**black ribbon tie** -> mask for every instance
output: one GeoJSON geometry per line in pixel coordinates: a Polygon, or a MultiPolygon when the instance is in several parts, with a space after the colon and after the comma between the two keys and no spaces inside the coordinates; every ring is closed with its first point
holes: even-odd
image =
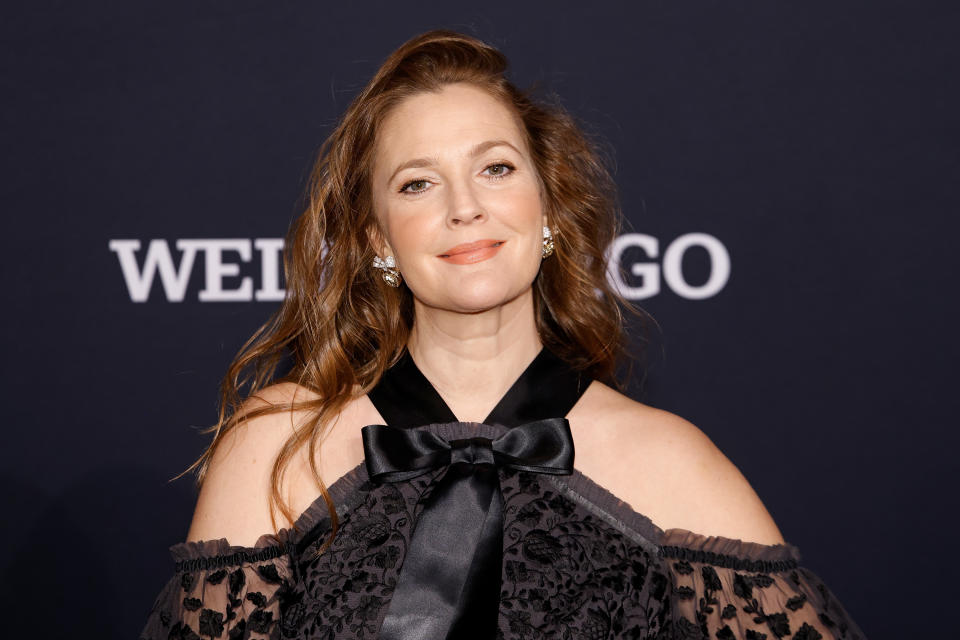
{"type": "Polygon", "coordinates": [[[492,640],[496,635],[500,598],[502,563],[503,509],[498,467],[545,474],[568,475],[573,472],[574,448],[568,421],[559,417],[518,425],[495,439],[476,437],[448,441],[422,427],[406,429],[383,425],[369,425],[362,429],[366,468],[372,482],[401,482],[445,466],[449,467],[432,488],[414,525],[411,539],[379,637],[383,640],[443,640],[448,638],[492,640]]]}

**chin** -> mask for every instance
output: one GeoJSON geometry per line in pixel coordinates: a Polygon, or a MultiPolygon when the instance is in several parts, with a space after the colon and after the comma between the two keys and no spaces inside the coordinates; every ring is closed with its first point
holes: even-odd
{"type": "Polygon", "coordinates": [[[523,287],[508,287],[502,282],[475,283],[461,287],[454,291],[448,292],[447,303],[442,305],[448,309],[464,313],[477,313],[487,311],[506,304],[514,300],[524,292],[530,289],[530,283],[523,287]]]}

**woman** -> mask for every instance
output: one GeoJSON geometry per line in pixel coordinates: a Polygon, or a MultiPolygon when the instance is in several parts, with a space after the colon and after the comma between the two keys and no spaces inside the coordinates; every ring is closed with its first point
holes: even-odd
{"type": "Polygon", "coordinates": [[[504,80],[505,58],[487,44],[455,33],[435,30],[413,39],[394,52],[347,110],[315,167],[308,206],[291,233],[287,263],[288,297],[275,317],[241,352],[224,381],[222,411],[212,444],[197,464],[202,488],[187,542],[172,546],[177,571],[158,598],[141,637],[446,638],[606,637],[709,638],[862,638],[862,634],[816,575],[798,565],[798,550],[786,542],[748,482],[700,430],[680,417],[632,401],[608,386],[624,341],[617,295],[606,285],[604,251],[617,232],[612,183],[592,148],[563,110],[535,103],[504,80]],[[274,372],[284,353],[292,356],[292,371],[278,380],[274,372]],[[241,405],[236,396],[246,382],[252,391],[241,405]]]}

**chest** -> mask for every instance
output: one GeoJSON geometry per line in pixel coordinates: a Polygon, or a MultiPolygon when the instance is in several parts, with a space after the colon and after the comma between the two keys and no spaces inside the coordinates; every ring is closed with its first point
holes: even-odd
{"type": "MultiPolygon", "coordinates": [[[[577,489],[542,475],[508,470],[501,472],[500,484],[504,502],[503,552],[499,594],[499,636],[506,638],[555,637],[652,637],[663,630],[669,616],[669,578],[660,558],[645,544],[604,517],[577,489]]],[[[324,630],[334,629],[343,619],[352,620],[337,637],[370,637],[381,626],[412,539],[411,524],[421,516],[422,498],[441,471],[364,490],[347,511],[332,545],[320,557],[303,556],[302,579],[297,582],[292,599],[300,604],[285,615],[285,625],[298,629],[297,638],[325,637],[324,630]]],[[[316,539],[325,539],[326,529],[316,539]]]]}
{"type": "MultiPolygon", "coordinates": [[[[658,524],[670,509],[669,502],[664,502],[669,493],[659,480],[655,471],[658,460],[654,452],[645,452],[634,448],[625,452],[617,429],[610,427],[611,421],[593,417],[590,412],[575,410],[568,417],[576,448],[575,469],[606,488],[636,511],[642,513],[658,524]]],[[[316,453],[319,474],[327,487],[362,463],[364,458],[361,430],[364,425],[382,423],[383,419],[369,401],[364,396],[348,406],[338,420],[330,426],[316,453]]],[[[296,462],[296,472],[290,475],[291,506],[299,513],[315,501],[319,492],[312,478],[307,455],[301,452],[296,462]]]]}

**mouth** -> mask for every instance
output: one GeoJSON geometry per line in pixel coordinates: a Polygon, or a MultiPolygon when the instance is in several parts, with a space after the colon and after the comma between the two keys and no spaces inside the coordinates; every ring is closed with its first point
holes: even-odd
{"type": "Polygon", "coordinates": [[[460,244],[450,248],[437,256],[445,261],[456,264],[471,264],[489,259],[494,256],[505,243],[503,240],[489,239],[485,239],[472,242],[460,244]]]}

